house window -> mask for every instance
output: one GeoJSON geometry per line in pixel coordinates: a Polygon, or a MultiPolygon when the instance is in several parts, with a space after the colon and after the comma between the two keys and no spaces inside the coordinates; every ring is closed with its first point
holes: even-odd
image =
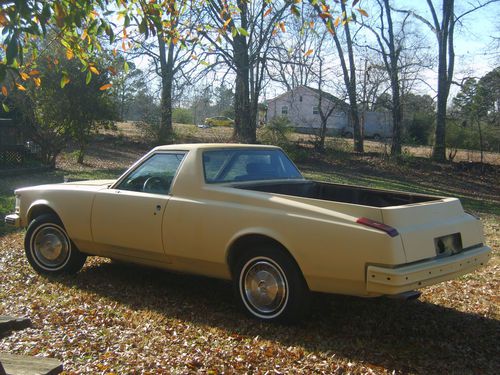
{"type": "Polygon", "coordinates": [[[314,115],[318,115],[319,113],[319,107],[317,106],[313,106],[312,110],[314,115]]]}
{"type": "Polygon", "coordinates": [[[284,116],[287,116],[288,114],[288,106],[282,106],[281,110],[281,114],[284,116]]]}
{"type": "Polygon", "coordinates": [[[299,98],[300,103],[301,102],[303,101],[303,97],[301,95],[299,98]]]}

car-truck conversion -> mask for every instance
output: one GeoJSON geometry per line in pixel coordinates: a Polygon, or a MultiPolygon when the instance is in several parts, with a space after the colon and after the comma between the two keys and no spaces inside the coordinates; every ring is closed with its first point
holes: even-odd
{"type": "Polygon", "coordinates": [[[280,148],[271,146],[227,144],[183,144],[155,147],[116,180],[82,181],[22,188],[15,191],[16,199],[15,212],[5,218],[6,223],[19,227],[26,227],[25,253],[32,267],[39,273],[54,274],[78,272],[89,254],[172,270],[232,280],[241,306],[252,316],[265,320],[295,320],[304,314],[311,291],[370,297],[383,295],[400,296],[419,288],[454,278],[484,265],[490,257],[491,249],[486,245],[480,220],[464,211],[459,199],[374,189],[306,180],[280,148]]]}

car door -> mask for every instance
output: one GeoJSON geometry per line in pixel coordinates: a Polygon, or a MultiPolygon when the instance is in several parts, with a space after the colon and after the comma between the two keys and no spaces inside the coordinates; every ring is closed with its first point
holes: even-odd
{"type": "Polygon", "coordinates": [[[124,177],[114,186],[96,194],[92,208],[91,221],[92,234],[94,242],[103,246],[105,250],[127,256],[136,256],[145,258],[158,259],[164,254],[164,248],[162,240],[162,225],[164,212],[170,198],[170,187],[185,154],[184,152],[159,152],[152,155],[124,177]]]}

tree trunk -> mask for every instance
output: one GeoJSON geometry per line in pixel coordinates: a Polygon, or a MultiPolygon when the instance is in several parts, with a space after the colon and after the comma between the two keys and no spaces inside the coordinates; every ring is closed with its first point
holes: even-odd
{"type": "Polygon", "coordinates": [[[320,115],[321,123],[320,125],[319,140],[315,145],[316,150],[320,152],[325,152],[325,144],[327,125],[327,118],[323,112],[323,97],[322,93],[323,75],[322,77],[323,71],[323,59],[319,55],[319,65],[318,88],[319,95],[318,102],[318,110],[320,115]]]}
{"type": "Polygon", "coordinates": [[[126,95],[125,88],[125,80],[123,80],[123,85],[121,89],[120,98],[120,120],[123,121],[124,121],[125,106],[125,99],[126,95]]]}
{"type": "Polygon", "coordinates": [[[256,143],[256,126],[255,122],[252,122],[250,98],[249,75],[249,67],[248,48],[246,38],[241,35],[237,35],[234,39],[234,61],[236,68],[235,103],[235,122],[233,136],[236,141],[244,143],[256,143]]]}
{"type": "Polygon", "coordinates": [[[394,85],[392,90],[393,100],[393,105],[392,109],[393,125],[392,139],[391,150],[391,155],[400,155],[402,151],[402,112],[401,103],[398,86],[394,87],[394,85]]]}
{"type": "Polygon", "coordinates": [[[387,22],[387,29],[389,36],[388,44],[389,50],[389,62],[384,55],[386,67],[390,76],[392,99],[392,110],[393,126],[391,150],[391,155],[400,155],[402,148],[402,111],[400,93],[399,69],[398,65],[399,53],[396,47],[391,11],[389,0],[384,0],[384,7],[386,12],[387,22]]]}
{"type": "Polygon", "coordinates": [[[479,135],[480,147],[480,157],[481,171],[484,172],[484,154],[483,149],[484,151],[483,142],[483,136],[482,131],[481,124],[479,119],[477,119],[477,123],[479,135]]]}
{"type": "MultiPolygon", "coordinates": [[[[350,106],[350,116],[353,124],[354,140],[354,151],[361,153],[365,152],[364,151],[363,137],[361,129],[361,125],[359,117],[357,101],[356,84],[356,71],[354,57],[351,34],[350,35],[349,22],[344,25],[346,36],[346,40],[348,52],[349,68],[350,72],[347,81],[348,82],[347,87],[350,106]]],[[[343,14],[347,14],[345,2],[341,0],[341,7],[343,14]]]]}
{"type": "Polygon", "coordinates": [[[49,156],[48,164],[50,168],[51,169],[55,169],[56,167],[56,162],[57,154],[56,154],[49,156]]]}
{"type": "MultiPolygon", "coordinates": [[[[447,66],[446,41],[443,35],[438,35],[439,47],[438,74],[437,110],[435,134],[435,139],[432,157],[436,160],[441,161],[446,161],[446,142],[445,138],[446,124],[446,111],[448,94],[447,93],[447,66]]],[[[441,29],[441,34],[445,34],[445,31],[441,29]]]]}
{"type": "Polygon", "coordinates": [[[80,145],[80,147],[78,151],[78,155],[77,162],[78,164],[82,164],[84,163],[85,151],[85,145],[80,145]]]}
{"type": "MultiPolygon", "coordinates": [[[[435,140],[432,158],[438,161],[446,161],[446,141],[445,137],[446,131],[446,117],[447,103],[454,67],[454,50],[453,46],[454,16],[454,0],[443,0],[443,14],[441,26],[436,25],[436,33],[438,44],[438,81],[437,104],[437,110],[435,136],[435,140]]],[[[429,7],[433,10],[432,3],[428,0],[429,7]]]]}
{"type": "Polygon", "coordinates": [[[445,84],[438,77],[437,112],[436,119],[435,138],[433,150],[432,158],[438,161],[446,161],[446,142],[445,138],[446,126],[446,114],[447,96],[445,97],[442,93],[444,90],[443,85],[445,84]]]}
{"type": "Polygon", "coordinates": [[[158,137],[157,141],[161,144],[166,144],[171,142],[173,133],[172,120],[172,95],[173,73],[173,62],[174,46],[172,42],[168,42],[168,50],[162,33],[158,33],[158,39],[160,56],[161,80],[162,84],[161,99],[161,113],[160,124],[157,135],[158,137]]]}

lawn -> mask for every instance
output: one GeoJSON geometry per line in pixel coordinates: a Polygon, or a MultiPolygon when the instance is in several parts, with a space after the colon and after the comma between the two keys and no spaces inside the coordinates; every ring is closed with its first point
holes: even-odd
{"type": "MultiPolygon", "coordinates": [[[[23,255],[23,233],[0,228],[0,314],[28,316],[33,320],[33,327],[0,339],[0,351],[57,358],[63,361],[67,373],[119,374],[124,373],[324,373],[427,374],[458,373],[497,374],[500,370],[499,350],[500,334],[500,201],[498,165],[484,174],[460,165],[443,165],[428,163],[419,157],[408,157],[395,161],[373,153],[358,157],[341,150],[331,150],[323,156],[310,153],[299,161],[299,166],[309,178],[370,186],[456,196],[461,197],[465,208],[479,215],[484,223],[487,243],[494,249],[494,257],[487,267],[459,279],[423,289],[419,300],[405,302],[386,299],[364,299],[340,296],[314,295],[311,318],[295,326],[264,324],[248,318],[235,307],[231,285],[226,282],[117,263],[93,257],[78,275],[59,278],[41,277],[32,271],[23,255]]],[[[148,147],[122,136],[106,135],[94,144],[84,166],[77,165],[70,153],[62,155],[55,171],[26,176],[2,178],[0,182],[0,216],[10,211],[13,204],[12,189],[19,186],[81,178],[105,178],[117,176],[148,147]]],[[[223,140],[229,135],[211,130],[181,127],[180,141],[223,140]]]]}

